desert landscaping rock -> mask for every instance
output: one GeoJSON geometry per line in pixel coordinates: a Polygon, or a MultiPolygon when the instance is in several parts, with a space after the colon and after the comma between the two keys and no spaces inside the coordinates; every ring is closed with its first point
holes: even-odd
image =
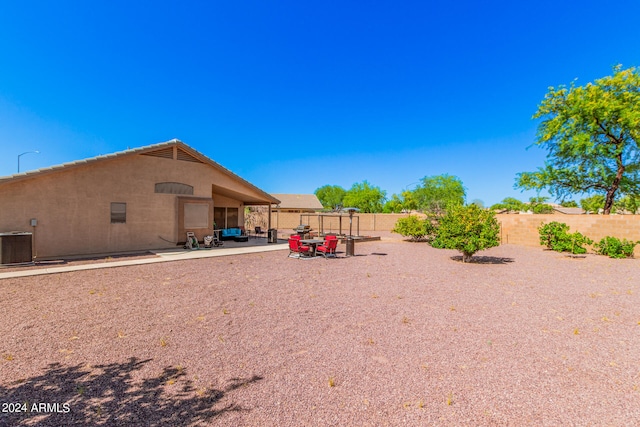
{"type": "Polygon", "coordinates": [[[0,412],[0,425],[76,425],[357,426],[454,425],[481,426],[637,425],[640,421],[640,265],[638,259],[618,260],[592,255],[577,259],[537,248],[505,245],[478,253],[473,263],[463,264],[455,251],[437,250],[425,244],[389,239],[358,244],[355,258],[296,260],[282,251],[93,270],[0,280],[2,315],[0,326],[0,403],[55,403],[42,411],[18,412],[12,407],[0,412]]]}

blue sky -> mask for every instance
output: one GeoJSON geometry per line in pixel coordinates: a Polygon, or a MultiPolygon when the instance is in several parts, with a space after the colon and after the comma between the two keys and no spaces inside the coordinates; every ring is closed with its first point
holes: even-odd
{"type": "Polygon", "coordinates": [[[412,187],[422,177],[446,173],[460,177],[467,188],[467,200],[480,199],[489,205],[509,196],[525,199],[535,194],[512,189],[516,173],[542,167],[547,152],[533,146],[537,123],[530,118],[549,87],[576,81],[581,85],[611,73],[611,66],[621,62],[625,67],[640,65],[640,33],[637,29],[640,2],[627,0],[613,2],[544,0],[533,2],[493,1],[474,2],[416,1],[202,1],[61,1],[3,2],[0,6],[0,176],[16,173],[18,154],[37,149],[40,153],[21,156],[21,171],[30,170],[178,138],[266,191],[274,193],[310,193],[326,183],[348,187],[365,179],[392,194],[412,187]]]}

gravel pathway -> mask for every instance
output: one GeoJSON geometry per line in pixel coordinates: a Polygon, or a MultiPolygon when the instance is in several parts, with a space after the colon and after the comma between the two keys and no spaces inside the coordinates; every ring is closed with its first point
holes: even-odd
{"type": "Polygon", "coordinates": [[[0,426],[32,425],[183,426],[199,425],[234,426],[524,426],[634,426],[640,424],[640,260],[615,260],[593,255],[575,259],[541,249],[506,245],[479,253],[474,263],[462,264],[456,251],[432,249],[426,244],[389,240],[357,244],[355,258],[299,260],[286,257],[285,251],[75,272],[0,281],[0,299],[3,311],[0,333],[0,426]]]}

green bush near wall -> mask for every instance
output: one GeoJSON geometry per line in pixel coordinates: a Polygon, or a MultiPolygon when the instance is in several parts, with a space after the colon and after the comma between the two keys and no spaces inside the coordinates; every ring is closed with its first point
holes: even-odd
{"type": "Polygon", "coordinates": [[[549,249],[559,252],[569,252],[573,254],[583,254],[587,252],[585,245],[591,245],[593,241],[579,232],[569,233],[569,225],[555,221],[547,224],[543,224],[538,228],[540,239],[540,244],[545,246],[549,249]]]}
{"type": "Polygon", "coordinates": [[[633,257],[634,248],[639,242],[629,241],[625,239],[621,240],[612,236],[606,236],[593,246],[596,252],[596,253],[614,258],[629,258],[633,257]]]}

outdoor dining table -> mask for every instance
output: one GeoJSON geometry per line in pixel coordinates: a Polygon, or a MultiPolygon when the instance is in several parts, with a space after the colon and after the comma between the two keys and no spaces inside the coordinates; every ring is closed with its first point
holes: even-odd
{"type": "Polygon", "coordinates": [[[316,256],[316,248],[318,244],[324,243],[324,239],[302,239],[301,242],[310,246],[311,250],[311,256],[316,256]]]}

